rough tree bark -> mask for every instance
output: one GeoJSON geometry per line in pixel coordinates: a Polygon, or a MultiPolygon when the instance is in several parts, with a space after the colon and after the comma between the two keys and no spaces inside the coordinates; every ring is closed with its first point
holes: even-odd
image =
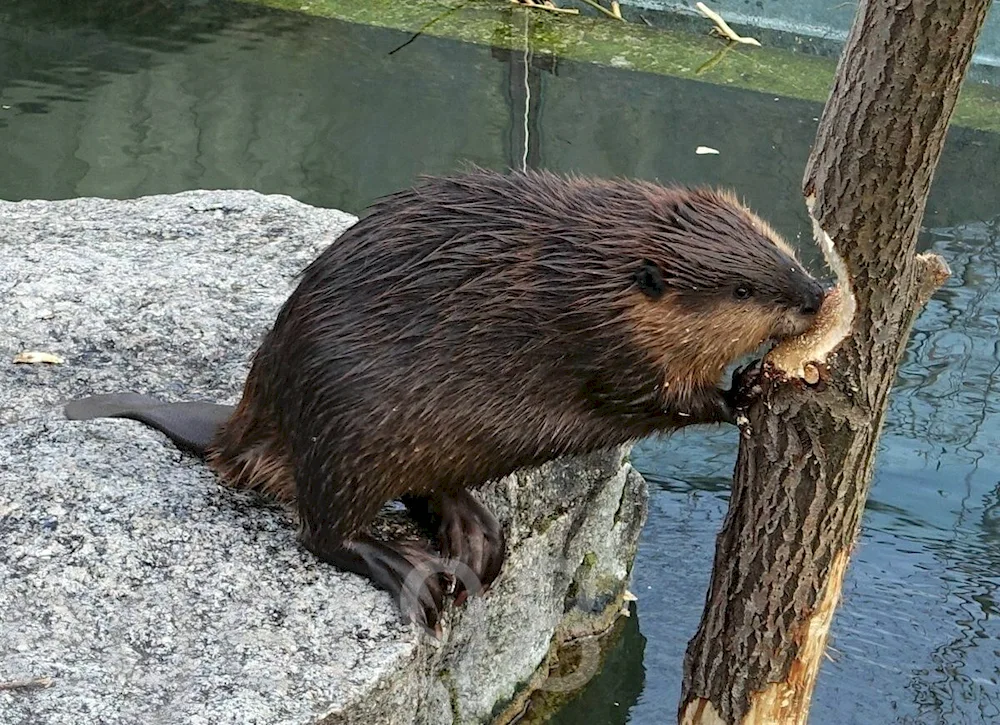
{"type": "Polygon", "coordinates": [[[839,281],[822,309],[820,324],[804,337],[774,349],[765,359],[761,376],[762,394],[746,413],[729,510],[717,543],[712,579],[701,624],[686,653],[679,718],[682,723],[804,723],[827,636],[869,488],[873,461],[893,380],[914,318],[949,270],[937,255],[916,255],[915,247],[933,172],[943,148],[947,126],[990,0],[862,0],[838,67],[836,78],[805,173],[804,192],[817,239],[839,281]]]}

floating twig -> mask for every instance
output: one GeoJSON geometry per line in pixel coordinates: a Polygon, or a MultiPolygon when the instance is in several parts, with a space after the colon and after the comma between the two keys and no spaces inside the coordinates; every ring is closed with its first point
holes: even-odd
{"type": "Polygon", "coordinates": [[[447,9],[439,15],[431,19],[422,26],[407,40],[389,52],[388,55],[392,55],[401,50],[413,42],[422,35],[429,27],[446,17],[456,12],[465,8],[469,2],[465,2],[447,9]]]}
{"type": "Polygon", "coordinates": [[[560,8],[550,3],[546,4],[537,3],[532,0],[511,0],[511,3],[523,7],[571,15],[579,15],[579,10],[575,8],[560,8]]]}
{"type": "Polygon", "coordinates": [[[716,29],[721,35],[734,42],[761,47],[760,42],[753,38],[741,36],[734,31],[719,14],[711,10],[702,2],[698,2],[695,7],[704,15],[715,23],[716,29]]]}
{"type": "Polygon", "coordinates": [[[719,63],[727,53],[728,53],[735,47],[735,43],[727,43],[713,56],[695,70],[695,74],[699,75],[709,70],[719,63]]]}

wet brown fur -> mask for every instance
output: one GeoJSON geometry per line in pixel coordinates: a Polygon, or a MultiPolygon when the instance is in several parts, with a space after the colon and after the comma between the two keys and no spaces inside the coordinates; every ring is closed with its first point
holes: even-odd
{"type": "Polygon", "coordinates": [[[468,488],[565,454],[581,454],[695,422],[715,421],[723,396],[717,385],[725,367],[767,340],[804,331],[822,292],[777,234],[731,195],[707,190],[686,190],[633,181],[572,178],[533,172],[504,175],[475,169],[466,175],[424,181],[380,201],[309,267],[255,356],[242,401],[209,450],[209,463],[230,485],[261,490],[285,501],[297,500],[304,537],[333,545],[363,530],[385,502],[402,495],[468,488]],[[636,275],[643,265],[655,267],[664,282],[660,295],[643,289],[636,275]],[[755,288],[750,300],[735,300],[732,288],[743,281],[755,288]]]}

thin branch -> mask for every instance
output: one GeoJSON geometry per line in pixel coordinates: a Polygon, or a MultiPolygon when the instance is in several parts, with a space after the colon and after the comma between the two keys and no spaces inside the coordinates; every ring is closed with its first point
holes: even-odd
{"type": "Polygon", "coordinates": [[[616,16],[614,12],[604,7],[594,0],[581,0],[585,3],[608,16],[614,19],[622,20],[621,16],[619,15],[616,16]]]}
{"type": "Polygon", "coordinates": [[[761,47],[760,42],[751,37],[739,36],[719,14],[708,8],[703,2],[697,2],[696,7],[701,13],[714,22],[719,33],[725,37],[735,42],[761,47]]]}
{"type": "Polygon", "coordinates": [[[579,15],[579,10],[575,8],[560,8],[550,4],[544,4],[536,3],[532,0],[510,0],[512,4],[531,9],[535,9],[570,15],[579,15]]]}
{"type": "Polygon", "coordinates": [[[388,55],[392,55],[401,50],[413,42],[425,32],[430,27],[439,21],[452,14],[466,7],[469,2],[463,2],[458,5],[449,8],[437,16],[431,19],[422,26],[407,40],[400,45],[389,52],[388,55]]]}

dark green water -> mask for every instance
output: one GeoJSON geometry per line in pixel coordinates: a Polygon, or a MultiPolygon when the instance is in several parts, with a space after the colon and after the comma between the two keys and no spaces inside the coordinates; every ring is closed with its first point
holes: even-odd
{"type": "MultiPolygon", "coordinates": [[[[151,0],[93,3],[7,0],[0,5],[0,198],[125,197],[195,188],[247,188],[290,195],[307,203],[358,211],[374,197],[409,184],[418,173],[448,171],[464,160],[498,168],[527,164],[556,170],[625,175],[732,186],[792,240],[808,229],[798,186],[820,109],[816,104],[535,56],[422,37],[393,53],[409,35],[213,2],[151,0]],[[694,155],[702,143],[722,151],[718,156],[694,155]]],[[[1000,465],[1000,402],[993,388],[1000,365],[1000,136],[954,128],[936,178],[922,243],[944,254],[955,273],[918,321],[892,401],[863,532],[846,584],[844,601],[833,625],[831,661],[824,663],[810,721],[818,723],[974,723],[1000,721],[1000,465]]],[[[683,652],[700,616],[717,531],[724,515],[737,438],[732,431],[696,430],[639,446],[634,459],[651,484],[651,512],[635,571],[636,614],[603,671],[558,718],[565,723],[660,723],[675,718],[683,652]]]]}

